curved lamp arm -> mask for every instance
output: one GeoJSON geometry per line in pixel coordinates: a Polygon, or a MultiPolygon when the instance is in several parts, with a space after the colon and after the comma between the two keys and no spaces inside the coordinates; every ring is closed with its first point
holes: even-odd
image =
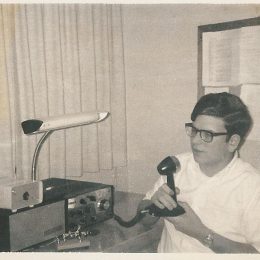
{"type": "Polygon", "coordinates": [[[35,149],[33,157],[32,166],[31,175],[32,181],[36,181],[37,178],[36,175],[37,166],[39,154],[41,150],[42,146],[45,141],[54,131],[55,130],[50,130],[46,132],[45,132],[39,141],[35,149]]]}
{"type": "Polygon", "coordinates": [[[44,133],[36,146],[33,158],[32,165],[32,170],[31,175],[32,181],[36,181],[36,171],[39,154],[43,143],[49,136],[51,134],[56,130],[64,129],[74,127],[92,124],[94,123],[98,123],[102,121],[108,117],[110,113],[106,111],[100,112],[95,111],[93,112],[82,112],[74,114],[69,114],[58,116],[46,118],[41,120],[39,119],[32,119],[26,120],[21,123],[23,130],[25,134],[31,134],[44,133]]]}

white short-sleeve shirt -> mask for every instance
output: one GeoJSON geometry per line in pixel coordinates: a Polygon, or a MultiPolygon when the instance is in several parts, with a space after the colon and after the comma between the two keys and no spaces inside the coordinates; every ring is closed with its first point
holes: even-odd
{"type": "MultiPolygon", "coordinates": [[[[207,227],[217,233],[227,238],[238,242],[250,244],[260,251],[260,174],[249,164],[243,161],[236,155],[230,163],[221,171],[212,177],[208,177],[201,172],[198,164],[194,161],[192,153],[187,153],[176,156],[179,160],[181,165],[181,170],[175,176],[175,184],[180,189],[180,193],[177,197],[178,201],[187,202],[207,227]]],[[[197,240],[183,233],[176,230],[173,224],[164,219],[164,227],[158,247],[158,252],[213,252],[203,245],[197,240]]],[[[147,193],[145,199],[150,199],[153,194],[166,180],[166,176],[160,176],[152,190],[147,193]]]]}

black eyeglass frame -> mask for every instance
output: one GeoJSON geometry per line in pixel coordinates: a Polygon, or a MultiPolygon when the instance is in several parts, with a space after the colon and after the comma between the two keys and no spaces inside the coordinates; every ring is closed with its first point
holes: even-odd
{"type": "Polygon", "coordinates": [[[185,126],[186,134],[191,137],[195,137],[199,131],[200,137],[203,141],[208,143],[212,142],[212,141],[215,136],[220,136],[229,134],[227,132],[223,133],[225,132],[220,132],[218,133],[212,132],[208,130],[200,129],[196,129],[198,128],[194,127],[192,123],[185,123],[185,126]],[[211,136],[210,140],[209,141],[204,139],[203,140],[202,132],[205,132],[211,136]],[[188,127],[194,129],[196,133],[194,134],[196,135],[189,135],[187,131],[187,129],[188,127]]]}

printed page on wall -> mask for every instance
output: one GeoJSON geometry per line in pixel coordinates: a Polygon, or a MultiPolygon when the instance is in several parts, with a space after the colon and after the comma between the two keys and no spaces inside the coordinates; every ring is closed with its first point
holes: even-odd
{"type": "Polygon", "coordinates": [[[240,76],[240,83],[243,84],[255,84],[260,83],[260,26],[252,26],[248,27],[245,27],[241,28],[240,37],[240,76]]]}
{"type": "Polygon", "coordinates": [[[247,138],[249,140],[260,141],[260,105],[259,101],[260,93],[260,84],[246,84],[241,86],[241,92],[240,96],[241,98],[249,108],[251,115],[253,119],[254,123],[252,130],[249,134],[247,138]]]}
{"type": "Polygon", "coordinates": [[[238,86],[244,84],[260,84],[260,26],[249,26],[237,29],[214,32],[203,33],[203,42],[202,51],[203,55],[202,66],[202,82],[203,86],[220,86],[218,87],[227,86],[238,86]]]}
{"type": "Polygon", "coordinates": [[[203,33],[202,59],[202,84],[205,86],[234,86],[239,85],[239,41],[240,33],[239,29],[224,31],[203,33]]]}

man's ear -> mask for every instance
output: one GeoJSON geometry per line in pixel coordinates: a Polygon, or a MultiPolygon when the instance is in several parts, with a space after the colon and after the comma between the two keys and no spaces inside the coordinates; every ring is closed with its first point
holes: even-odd
{"type": "Polygon", "coordinates": [[[233,152],[238,148],[241,138],[238,134],[235,134],[231,136],[228,142],[229,146],[229,151],[232,152],[233,152]]]}

